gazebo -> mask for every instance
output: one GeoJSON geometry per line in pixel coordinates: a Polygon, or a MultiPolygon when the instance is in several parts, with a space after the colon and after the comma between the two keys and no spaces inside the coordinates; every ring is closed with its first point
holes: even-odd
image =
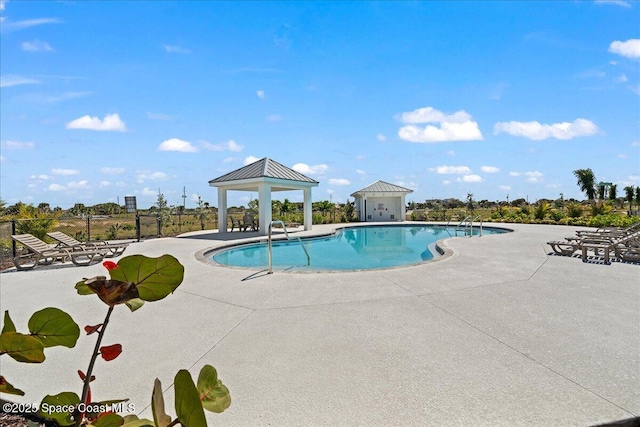
{"type": "Polygon", "coordinates": [[[272,220],[271,199],[271,193],[277,191],[303,190],[303,198],[304,230],[312,230],[312,187],[318,186],[319,182],[289,168],[269,158],[266,157],[262,159],[209,181],[209,185],[218,188],[218,226],[219,232],[227,232],[227,192],[231,190],[240,191],[257,191],[259,195],[259,234],[264,235],[268,234],[268,227],[272,220]]]}
{"type": "Polygon", "coordinates": [[[355,208],[358,213],[358,219],[361,221],[404,221],[406,213],[405,204],[406,195],[413,192],[412,190],[379,180],[366,187],[350,195],[355,198],[355,208]]]}

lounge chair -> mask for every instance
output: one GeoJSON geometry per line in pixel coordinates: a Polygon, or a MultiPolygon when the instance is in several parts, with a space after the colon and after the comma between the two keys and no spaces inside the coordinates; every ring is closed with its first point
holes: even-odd
{"type": "Polygon", "coordinates": [[[49,265],[57,261],[65,262],[68,258],[75,266],[86,266],[92,263],[101,261],[106,256],[106,251],[102,250],[89,250],[75,251],[70,248],[65,248],[53,247],[41,240],[30,234],[23,234],[19,235],[13,235],[12,239],[24,246],[23,253],[13,258],[13,263],[18,270],[30,270],[40,265],[49,265]]]}
{"type": "Polygon", "coordinates": [[[583,262],[588,260],[590,250],[597,256],[603,256],[606,264],[610,263],[610,259],[611,253],[615,252],[617,257],[622,252],[627,258],[632,259],[635,252],[639,252],[640,244],[640,231],[635,231],[622,236],[602,234],[598,235],[592,235],[579,238],[568,238],[564,241],[553,241],[547,242],[556,254],[572,256],[575,252],[580,251],[583,262]]]}
{"type": "Polygon", "coordinates": [[[243,218],[244,231],[247,231],[250,227],[252,231],[258,231],[258,229],[255,218],[250,214],[245,214],[243,218]]]}
{"type": "Polygon", "coordinates": [[[239,231],[246,231],[246,225],[243,224],[241,220],[237,220],[232,217],[230,217],[231,221],[231,233],[237,227],[239,231]]]}
{"type": "Polygon", "coordinates": [[[634,233],[640,230],[640,222],[638,222],[626,228],[610,227],[599,228],[595,230],[580,230],[576,231],[577,238],[586,237],[599,237],[597,236],[611,237],[615,238],[616,237],[621,238],[634,233]]]}
{"type": "Polygon", "coordinates": [[[84,251],[107,250],[106,255],[108,258],[120,256],[126,249],[131,242],[115,243],[110,243],[105,241],[91,242],[82,242],[62,232],[49,232],[48,235],[59,242],[59,247],[66,248],[70,248],[74,251],[84,251]]]}

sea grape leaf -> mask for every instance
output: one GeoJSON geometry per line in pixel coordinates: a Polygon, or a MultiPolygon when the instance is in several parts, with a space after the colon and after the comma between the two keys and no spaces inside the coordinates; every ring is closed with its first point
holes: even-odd
{"type": "Polygon", "coordinates": [[[34,337],[16,332],[5,332],[0,335],[0,354],[5,353],[17,361],[27,363],[41,363],[45,360],[44,347],[40,340],[34,337]]]}
{"type": "MultiPolygon", "coordinates": [[[[80,399],[78,395],[72,392],[63,392],[56,395],[46,395],[41,402],[40,407],[42,410],[45,406],[50,410],[54,410],[57,408],[67,408],[80,404],[80,399]]],[[[48,411],[43,413],[41,409],[37,414],[42,418],[55,420],[59,425],[64,427],[74,425],[73,415],[73,411],[62,412],[48,411]]]]}
{"type": "Polygon", "coordinates": [[[176,375],[174,379],[175,399],[175,408],[178,419],[182,425],[192,427],[207,427],[205,416],[199,397],[198,392],[190,374],[187,370],[180,370],[176,375]]]}
{"type": "Polygon", "coordinates": [[[217,413],[221,413],[229,407],[231,403],[231,399],[229,391],[225,385],[218,379],[216,369],[210,365],[205,365],[200,371],[197,382],[197,389],[202,406],[209,411],[217,413]]]}
{"type": "Polygon", "coordinates": [[[7,309],[4,314],[4,322],[3,327],[1,333],[7,332],[16,332],[16,329],[14,324],[9,315],[9,313],[7,309]]]}
{"type": "Polygon", "coordinates": [[[124,421],[123,417],[117,414],[113,413],[103,413],[93,420],[89,426],[98,427],[119,427],[123,425],[124,421]]]}
{"type": "Polygon", "coordinates": [[[145,419],[139,419],[135,416],[133,415],[129,415],[124,417],[124,423],[121,427],[156,427],[152,421],[145,419]]]}
{"type": "Polygon", "coordinates": [[[30,333],[42,343],[45,348],[55,346],[64,346],[70,348],[75,346],[80,334],[79,326],[74,322],[70,315],[59,309],[49,307],[34,313],[29,320],[28,325],[30,333]]]}
{"type": "Polygon", "coordinates": [[[134,283],[111,279],[108,279],[104,276],[98,276],[88,279],[84,282],[93,292],[97,294],[100,299],[108,305],[113,306],[119,304],[125,303],[130,300],[138,297],[138,292],[134,283]]]}
{"type": "Polygon", "coordinates": [[[152,258],[141,255],[134,255],[123,258],[118,263],[118,268],[110,270],[111,279],[134,284],[139,294],[139,298],[145,301],[156,301],[164,298],[175,290],[182,282],[184,275],[184,268],[175,257],[166,254],[156,258],[152,258]]]}
{"type": "Polygon", "coordinates": [[[0,375],[0,392],[10,394],[23,396],[25,393],[21,390],[16,388],[5,379],[5,377],[0,375]]]}
{"type": "Polygon", "coordinates": [[[125,303],[130,310],[131,312],[135,311],[140,308],[144,305],[144,300],[143,300],[139,298],[133,298],[125,303]]]}
{"type": "Polygon", "coordinates": [[[166,414],[165,408],[165,404],[162,392],[160,379],[156,378],[154,382],[154,386],[152,396],[152,401],[151,403],[152,407],[153,419],[156,427],[167,427],[172,421],[170,416],[166,414]]]}

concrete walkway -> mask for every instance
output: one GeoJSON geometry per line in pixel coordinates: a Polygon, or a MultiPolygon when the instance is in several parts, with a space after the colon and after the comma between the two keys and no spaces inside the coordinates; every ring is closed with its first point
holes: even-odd
{"type": "MultiPolygon", "coordinates": [[[[171,253],[185,265],[185,280],[174,294],[132,313],[124,306],[115,310],[103,344],[122,343],[123,355],[111,362],[97,361],[92,389],[95,401],[129,397],[139,415],[151,417],[148,409],[154,378],[162,380],[168,412],[174,415],[172,381],[178,369],[188,368],[195,378],[203,364],[213,364],[232,394],[232,405],[224,414],[207,414],[211,426],[541,426],[584,426],[637,418],[640,414],[640,265],[616,262],[610,265],[551,255],[545,242],[573,235],[577,227],[507,224],[515,233],[469,238],[448,238],[441,243],[450,250],[450,256],[417,266],[365,272],[304,274],[237,269],[205,264],[197,258],[207,249],[228,244],[230,238],[251,238],[251,234],[194,233],[178,238],[153,239],[131,245],[125,255],[140,253],[151,257],[171,253]]],[[[107,307],[94,296],[76,296],[73,284],[84,278],[107,273],[100,264],[88,267],[61,266],[0,273],[0,308],[9,311],[19,331],[26,331],[29,315],[43,307],[56,306],[70,313],[80,326],[101,323],[107,307]]],[[[47,360],[41,365],[20,364],[5,356],[1,358],[2,375],[27,393],[23,398],[3,397],[22,402],[39,402],[45,394],[82,390],[76,370],[86,370],[95,337],[82,335],[75,349],[47,348],[47,360]]],[[[330,233],[332,226],[314,226],[313,232],[301,232],[297,235],[330,233]]]]}

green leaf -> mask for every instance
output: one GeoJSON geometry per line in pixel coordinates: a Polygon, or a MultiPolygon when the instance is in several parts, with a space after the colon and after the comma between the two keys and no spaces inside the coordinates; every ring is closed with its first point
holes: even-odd
{"type": "Polygon", "coordinates": [[[87,279],[83,279],[82,281],[76,283],[75,287],[79,295],[91,295],[95,293],[89,286],[85,283],[87,279]]]}
{"type": "Polygon", "coordinates": [[[6,310],[4,316],[4,324],[2,329],[2,333],[7,332],[16,332],[16,329],[14,324],[9,315],[8,310],[6,310]]]}
{"type": "Polygon", "coordinates": [[[161,382],[157,377],[154,382],[154,386],[152,396],[152,401],[151,403],[152,407],[153,419],[156,427],[164,427],[168,426],[171,422],[171,417],[166,414],[165,409],[165,405],[161,387],[161,382]]]}
{"type": "Polygon", "coordinates": [[[178,419],[182,425],[192,427],[206,427],[207,425],[203,409],[199,397],[198,392],[194,384],[190,373],[186,370],[180,370],[176,375],[174,380],[175,398],[175,408],[178,419]]]}
{"type": "Polygon", "coordinates": [[[131,312],[135,311],[140,308],[144,305],[144,301],[142,299],[138,298],[134,298],[125,303],[127,305],[131,312]]]}
{"type": "Polygon", "coordinates": [[[155,427],[154,423],[152,421],[145,419],[139,419],[132,415],[131,416],[127,416],[125,417],[125,421],[122,427],[155,427]]]}
{"type": "Polygon", "coordinates": [[[109,271],[112,280],[116,280],[134,283],[138,290],[140,299],[147,301],[156,301],[164,298],[175,290],[182,282],[184,275],[184,268],[177,259],[170,255],[166,255],[156,258],[152,258],[141,255],[133,255],[121,259],[118,263],[118,268],[109,271]]]}
{"type": "Polygon", "coordinates": [[[77,394],[70,392],[63,392],[56,395],[46,395],[41,402],[38,414],[42,418],[55,420],[60,426],[70,426],[74,424],[73,415],[73,411],[62,411],[63,408],[69,408],[74,407],[80,403],[80,399],[77,394]],[[44,413],[43,409],[48,409],[44,413]]]}
{"type": "Polygon", "coordinates": [[[123,417],[117,414],[113,413],[105,413],[97,418],[91,422],[90,426],[97,427],[119,427],[123,425],[124,421],[123,417]]]}
{"type": "Polygon", "coordinates": [[[0,335],[0,354],[5,353],[17,361],[27,363],[42,363],[45,359],[43,344],[37,339],[31,336],[15,332],[5,332],[0,335]]]}
{"type": "Polygon", "coordinates": [[[23,391],[16,388],[5,379],[5,377],[0,375],[0,392],[10,394],[23,396],[25,394],[23,391]]]}
{"type": "Polygon", "coordinates": [[[55,346],[64,346],[70,348],[75,346],[80,334],[79,326],[74,322],[70,315],[59,309],[55,308],[46,308],[33,314],[29,320],[28,325],[31,334],[41,341],[45,348],[55,346]]]}
{"type": "Polygon", "coordinates": [[[217,377],[217,371],[212,365],[205,365],[200,371],[197,382],[197,389],[202,405],[206,410],[217,413],[221,413],[229,407],[231,403],[231,399],[229,391],[217,377]]]}

